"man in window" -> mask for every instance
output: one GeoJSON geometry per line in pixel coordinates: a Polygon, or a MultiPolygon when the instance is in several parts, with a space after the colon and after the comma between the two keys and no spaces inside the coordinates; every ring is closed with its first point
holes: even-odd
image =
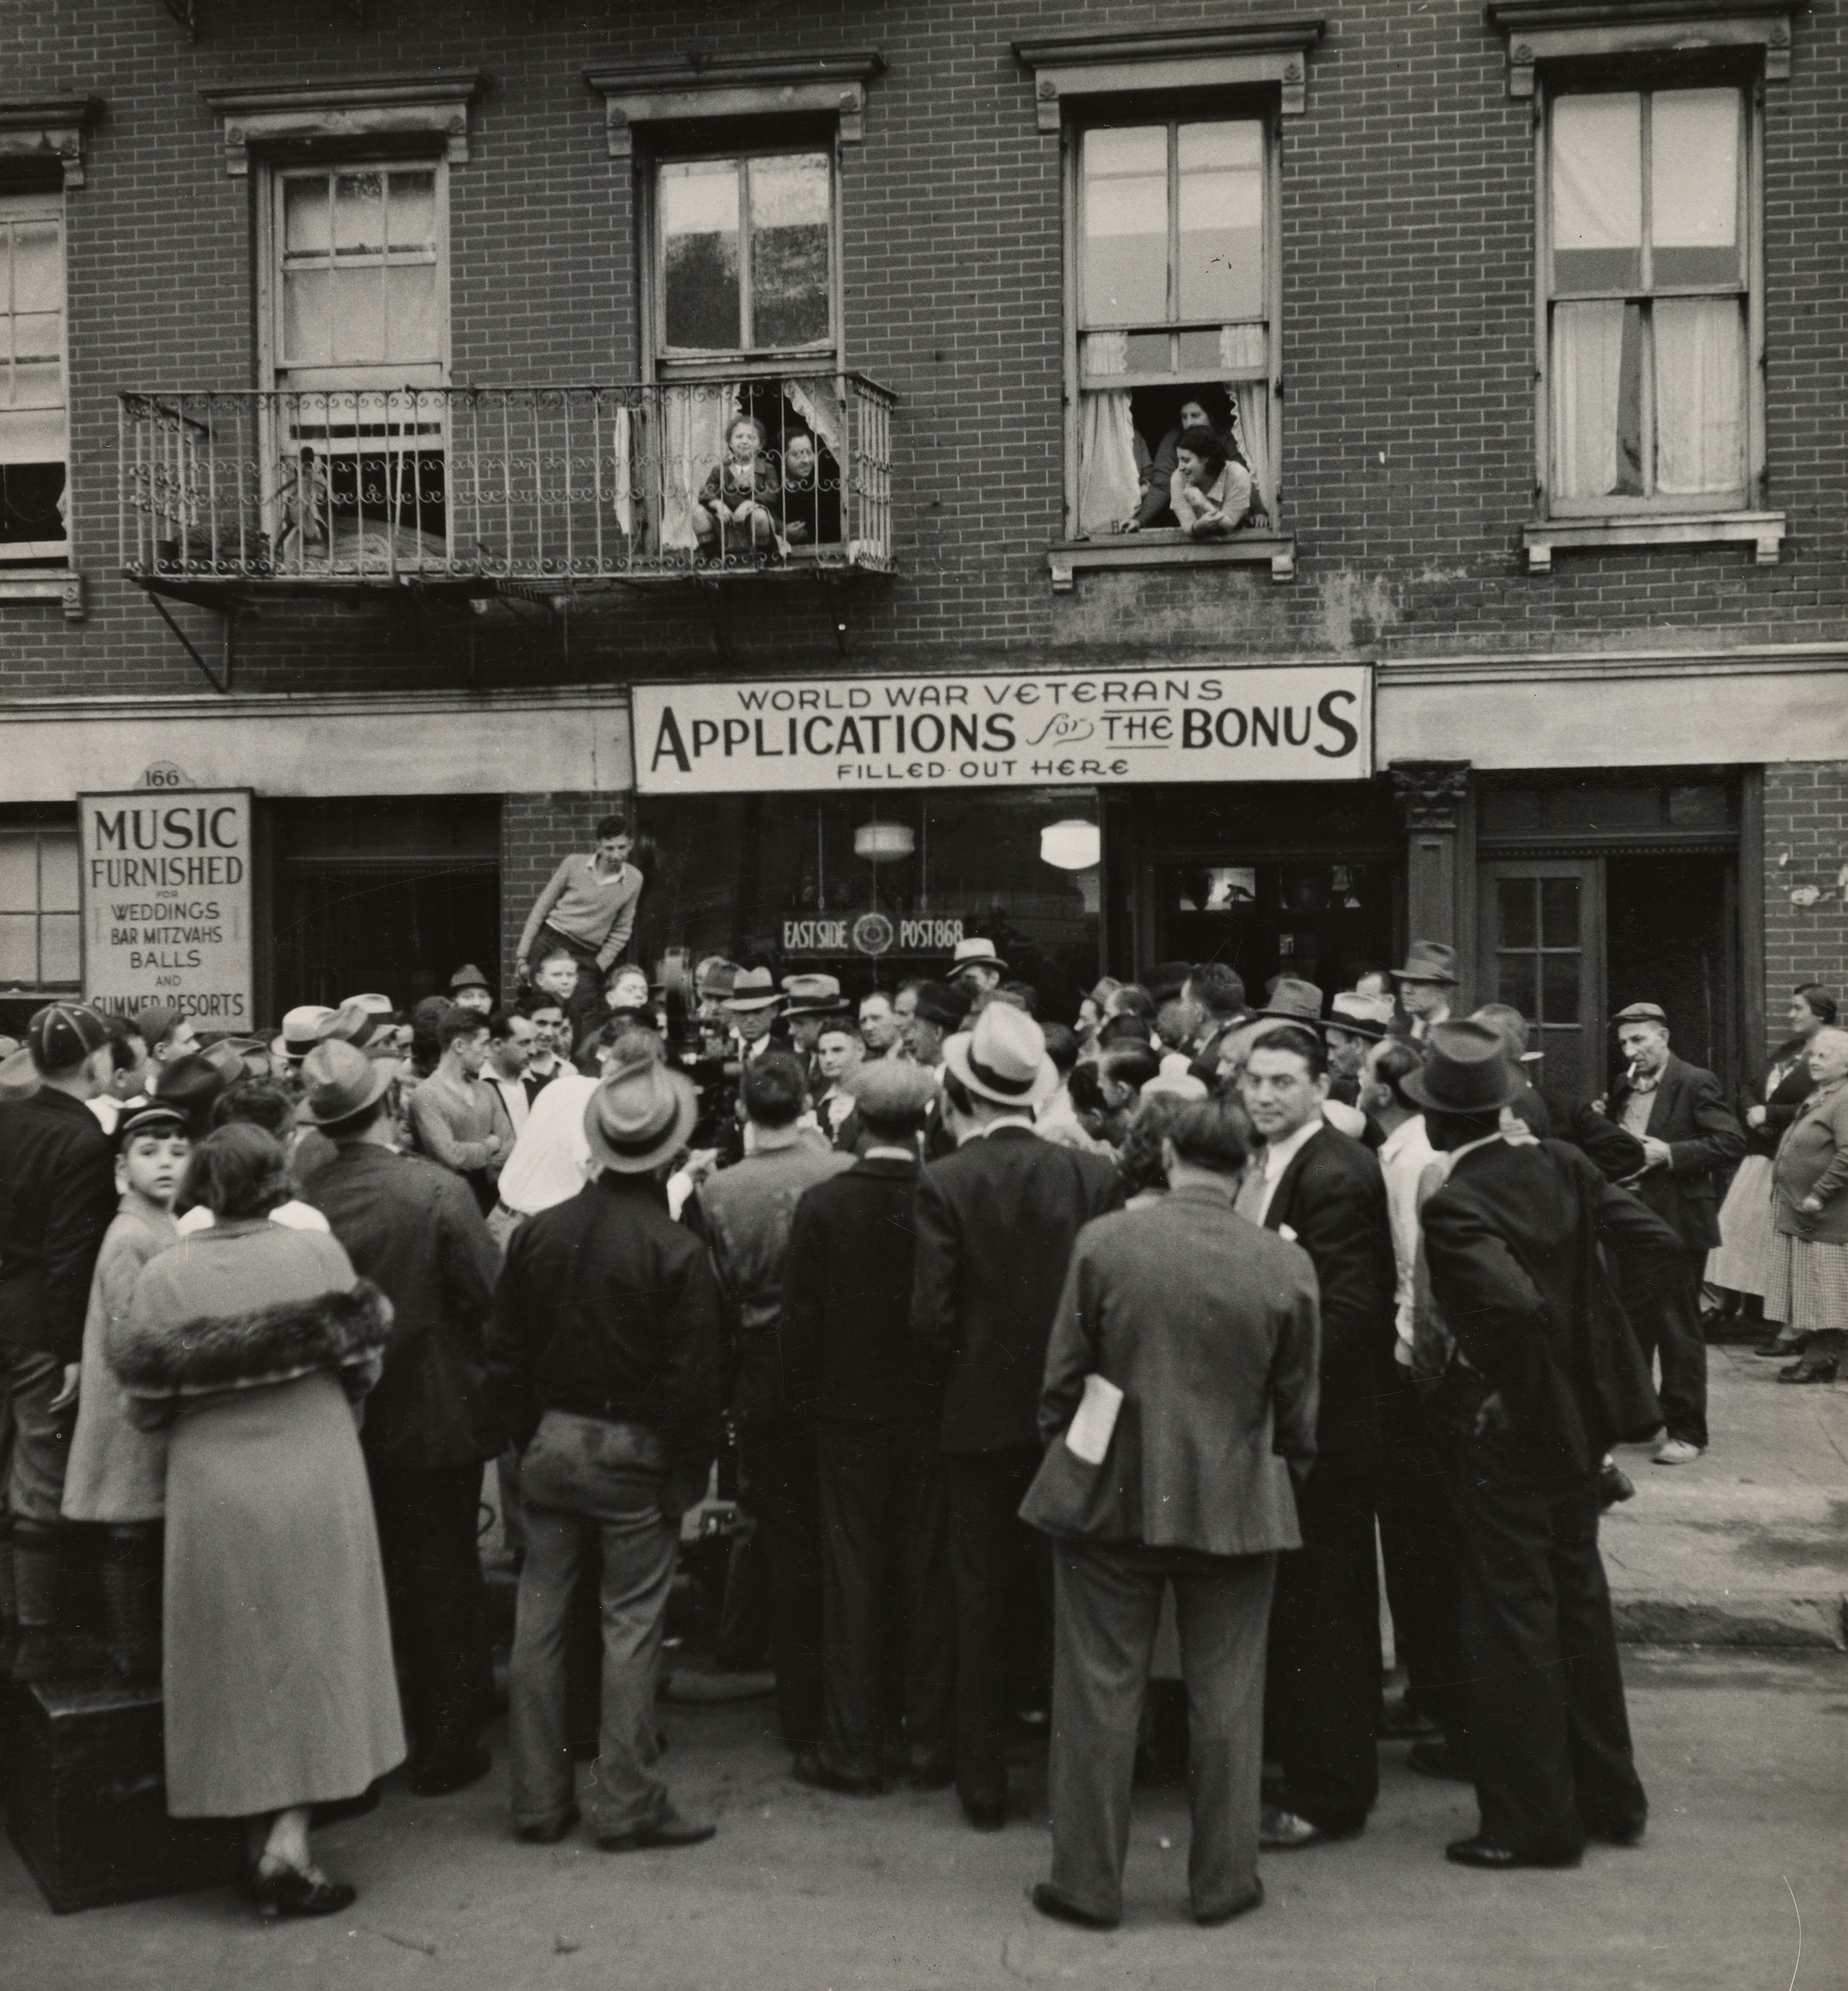
{"type": "Polygon", "coordinates": [[[842,538],[840,485],[838,468],[825,471],[815,437],[805,430],[790,431],[784,441],[781,505],[783,536],[792,547],[838,543],[842,538]]]}

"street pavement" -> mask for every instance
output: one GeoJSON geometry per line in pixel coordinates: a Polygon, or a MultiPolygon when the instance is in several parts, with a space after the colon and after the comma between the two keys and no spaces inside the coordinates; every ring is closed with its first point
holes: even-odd
{"type": "Polygon", "coordinates": [[[417,1800],[392,1778],[376,1810],[319,1835],[325,1863],[362,1890],[354,1911],[332,1921],[261,1928],[225,1890],[54,1918],[9,1848],[0,1850],[0,1986],[5,1991],[988,1991],[1021,1984],[1109,1991],[1201,1991],[1230,1983],[1270,1991],[1830,1991],[1848,1984],[1848,1655],[1838,1650],[1848,1558],[1848,1388],[1785,1389],[1744,1349],[1712,1349],[1712,1448],[1695,1466],[1652,1468],[1645,1449],[1625,1454],[1639,1494],[1607,1521],[1606,1559],[1631,1643],[1624,1652],[1639,1762],[1653,1805],[1648,1837],[1635,1850],[1594,1846],[1577,1871],[1484,1876],[1448,1866],[1441,1846],[1475,1826],[1472,1792],[1411,1773],[1404,1743],[1383,1744],[1381,1802],[1359,1841],[1264,1860],[1266,1904],[1223,1930],[1201,1931],[1186,1917],[1185,1793],[1171,1786],[1139,1792],[1121,1930],[1091,1935],[1043,1921],[1023,1899],[1049,1861],[1043,1751],[1024,1754],[1017,1783],[1022,1814],[999,1836],[971,1832],[948,1792],[857,1799],[807,1791],[789,1779],[768,1701],[662,1707],[666,1775],[682,1808],[718,1816],[718,1838],[690,1850],[605,1856],[580,1834],[553,1849],[516,1846],[508,1833],[504,1723],[493,1729],[494,1775],[452,1799],[417,1800]]]}

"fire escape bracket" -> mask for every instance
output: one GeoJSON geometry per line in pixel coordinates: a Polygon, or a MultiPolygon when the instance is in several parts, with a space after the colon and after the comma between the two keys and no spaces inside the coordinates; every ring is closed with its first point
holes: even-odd
{"type": "Polygon", "coordinates": [[[222,617],[222,682],[184,630],[173,618],[160,595],[151,589],[145,590],[150,601],[213,689],[221,695],[229,696],[233,689],[235,660],[233,635],[238,608],[234,603],[211,611],[222,617]]]}

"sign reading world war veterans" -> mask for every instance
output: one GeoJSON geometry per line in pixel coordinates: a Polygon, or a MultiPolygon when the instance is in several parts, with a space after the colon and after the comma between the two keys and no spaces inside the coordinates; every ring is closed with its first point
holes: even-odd
{"type": "Polygon", "coordinates": [[[1031,785],[1047,783],[1118,784],[1358,780],[1373,772],[1372,671],[1366,665],[1280,667],[1210,666],[1090,673],[1009,674],[635,685],[632,693],[637,789],[644,795],[1031,785]]]}
{"type": "Polygon", "coordinates": [[[155,1003],[175,1008],[206,1033],[247,1031],[253,1022],[251,798],[248,790],[161,791],[157,788],[78,798],[86,999],[107,1013],[128,1013],[155,1003]]]}

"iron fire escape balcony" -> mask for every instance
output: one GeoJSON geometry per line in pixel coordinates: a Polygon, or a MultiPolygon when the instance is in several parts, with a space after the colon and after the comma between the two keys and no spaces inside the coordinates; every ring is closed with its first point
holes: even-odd
{"type": "Polygon", "coordinates": [[[890,468],[894,395],[861,374],[839,372],[746,380],[523,386],[124,391],[120,394],[121,558],[124,573],[154,593],[217,606],[281,592],[424,588],[479,597],[502,591],[556,595],[603,586],[795,574],[890,574],[893,570],[890,468]],[[727,433],[740,413],[757,417],[764,442],[753,485],[764,516],[719,527],[703,496],[727,450],[727,433]],[[795,476],[789,445],[808,436],[815,463],[812,478],[795,476]]]}

